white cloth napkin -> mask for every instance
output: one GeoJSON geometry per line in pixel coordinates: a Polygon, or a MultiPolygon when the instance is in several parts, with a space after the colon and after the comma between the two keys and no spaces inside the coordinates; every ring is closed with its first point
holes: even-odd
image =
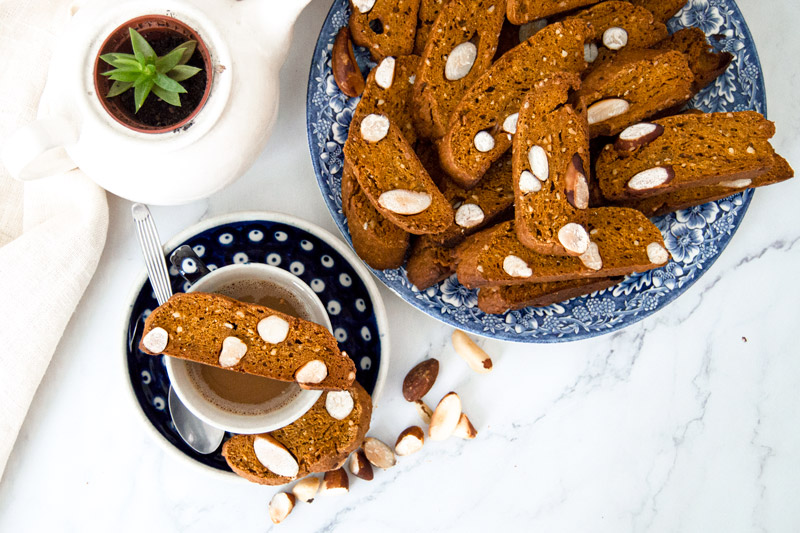
{"type": "MultiPolygon", "coordinates": [[[[4,470],[10,453],[33,397],[67,324],[94,272],[104,246],[108,224],[108,210],[105,192],[77,169],[64,175],[24,184],[14,181],[0,164],[0,407],[0,476],[4,470]]],[[[34,119],[46,77],[50,55],[60,30],[69,19],[71,2],[67,0],[0,0],[0,143],[0,147],[18,127],[34,119]]]]}

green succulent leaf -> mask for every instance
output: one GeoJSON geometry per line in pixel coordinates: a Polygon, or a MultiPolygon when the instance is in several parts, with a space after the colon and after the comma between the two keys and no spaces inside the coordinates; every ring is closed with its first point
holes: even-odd
{"type": "Polygon", "coordinates": [[[117,69],[102,74],[110,77],[109,78],[115,81],[130,82],[134,82],[142,76],[142,72],[134,72],[117,69]]]}
{"type": "Polygon", "coordinates": [[[157,96],[169,104],[179,107],[181,106],[180,98],[179,94],[174,92],[168,91],[158,86],[157,84],[152,87],[152,92],[157,96]]]}
{"type": "Polygon", "coordinates": [[[134,54],[137,60],[142,63],[149,62],[155,62],[157,55],[151,46],[142,35],[132,28],[129,28],[129,31],[134,54]]]}
{"type": "Polygon", "coordinates": [[[141,78],[134,82],[134,90],[135,112],[138,112],[153,87],[154,83],[153,79],[147,78],[141,78]]]}
{"type": "Polygon", "coordinates": [[[202,70],[202,69],[196,67],[185,65],[178,65],[168,72],[167,75],[172,79],[178,82],[183,81],[193,76],[202,70]]]}
{"type": "Polygon", "coordinates": [[[115,81],[112,85],[106,97],[111,98],[119,95],[127,91],[133,86],[133,82],[127,82],[115,81]]]}
{"type": "Polygon", "coordinates": [[[193,40],[189,40],[176,47],[173,51],[177,50],[181,50],[182,54],[180,59],[177,65],[183,65],[187,63],[191,58],[196,48],[197,41],[193,40]]]}
{"type": "Polygon", "coordinates": [[[159,73],[166,74],[173,68],[178,65],[182,55],[182,51],[176,48],[164,56],[157,58],[155,64],[156,69],[159,73]]]}
{"type": "Polygon", "coordinates": [[[164,89],[171,92],[178,93],[187,93],[186,89],[176,81],[160,73],[157,73],[154,78],[155,84],[164,89]]]}
{"type": "Polygon", "coordinates": [[[134,59],[121,58],[117,58],[113,61],[112,65],[117,68],[121,70],[127,71],[142,72],[142,64],[134,59]]]}
{"type": "Polygon", "coordinates": [[[110,53],[106,54],[100,55],[100,59],[104,61],[109,64],[114,65],[114,62],[118,59],[129,59],[135,61],[137,60],[133,54],[119,53],[110,53]]]}

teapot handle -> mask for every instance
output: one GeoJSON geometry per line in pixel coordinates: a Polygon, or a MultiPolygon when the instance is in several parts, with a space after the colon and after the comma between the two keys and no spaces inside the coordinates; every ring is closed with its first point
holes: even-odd
{"type": "Polygon", "coordinates": [[[63,118],[56,117],[36,120],[16,131],[9,139],[2,151],[0,158],[14,179],[25,181],[57,175],[77,167],[64,148],[77,142],[79,135],[77,130],[70,122],[63,118]]]}

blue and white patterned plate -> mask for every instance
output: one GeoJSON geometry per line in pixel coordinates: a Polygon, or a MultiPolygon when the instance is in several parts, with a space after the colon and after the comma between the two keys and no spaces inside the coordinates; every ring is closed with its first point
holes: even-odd
{"type": "MultiPolygon", "coordinates": [[[[331,320],[334,333],[342,349],[354,358],[357,369],[357,380],[377,401],[388,373],[389,346],[387,322],[383,303],[376,286],[365,266],[341,240],[321,228],[290,216],[272,213],[246,212],[206,220],[188,229],[169,241],[165,247],[168,254],[181,245],[190,245],[211,270],[234,263],[260,262],[283,268],[300,278],[311,287],[325,305],[331,320]]],[[[158,305],[144,271],[134,287],[124,327],[123,349],[129,382],[136,402],[149,424],[168,444],[167,448],[217,471],[231,472],[219,451],[208,455],[198,454],[182,441],[172,423],[166,403],[170,384],[162,356],[154,357],[141,352],[138,347],[145,318],[158,305]]],[[[188,285],[171,266],[170,280],[174,292],[185,292],[188,285]]]]}
{"type": "MultiPolygon", "coordinates": [[[[412,305],[447,324],[480,335],[509,341],[545,343],[577,340],[607,333],[634,323],[660,309],[684,292],[710,267],[731,239],[742,220],[753,194],[750,190],[725,199],[674,213],[654,219],[673,258],[665,267],[628,277],[617,286],[544,308],[530,308],[501,315],[487,315],[477,308],[477,291],[467,289],[458,283],[454,276],[431,288],[419,292],[408,280],[404,268],[373,272],[387,286],[412,305]]],[[[358,98],[349,98],[340,92],[333,79],[330,63],[332,45],[338,29],[347,23],[349,12],[348,0],[335,0],[320,33],[310,69],[307,98],[307,132],[312,161],[323,196],[341,232],[350,240],[341,205],[342,150],[358,98]]],[[[751,34],[734,0],[689,0],[688,4],[668,24],[670,31],[692,26],[701,27],[717,50],[731,52],[735,57],[727,71],[691,101],[690,106],[707,112],[753,110],[766,114],[766,98],[761,68],[751,34]]],[[[366,50],[359,48],[356,55],[364,73],[375,64],[369,60],[366,50]]]]}

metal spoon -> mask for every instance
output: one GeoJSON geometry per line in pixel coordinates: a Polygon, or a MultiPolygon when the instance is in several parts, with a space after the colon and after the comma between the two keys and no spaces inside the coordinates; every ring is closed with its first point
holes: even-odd
{"type": "MultiPolygon", "coordinates": [[[[147,206],[136,202],[132,207],[132,213],[136,226],[137,234],[145,261],[149,278],[159,305],[163,304],[172,294],[168,272],[162,246],[152,217],[147,206]]],[[[224,436],[225,432],[206,423],[195,416],[184,406],[170,385],[168,400],[168,406],[173,423],[181,438],[191,447],[199,453],[206,454],[214,452],[219,446],[224,436]]]]}

